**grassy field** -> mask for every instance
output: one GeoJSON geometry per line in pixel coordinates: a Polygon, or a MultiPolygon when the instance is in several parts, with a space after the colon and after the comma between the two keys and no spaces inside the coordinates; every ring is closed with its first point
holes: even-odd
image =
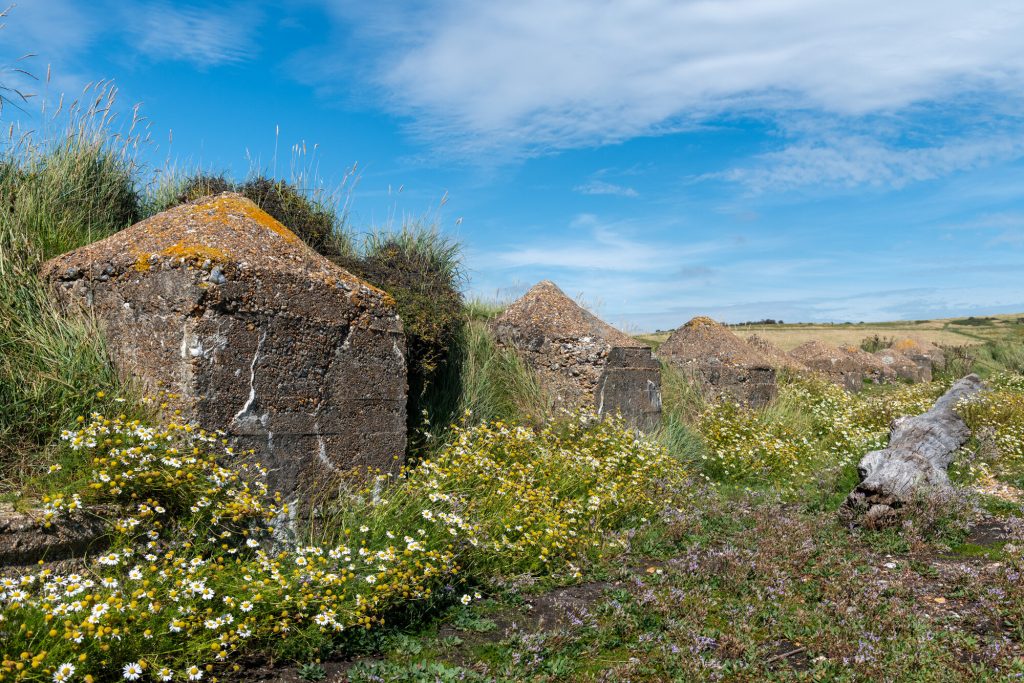
{"type": "MultiPolygon", "coordinates": [[[[766,339],[786,352],[808,341],[817,340],[837,346],[844,345],[858,346],[864,339],[875,336],[899,339],[906,338],[948,346],[974,345],[989,341],[1000,340],[1015,335],[1024,337],[1024,313],[929,320],[862,323],[824,324],[805,323],[766,325],[737,325],[730,329],[743,338],[756,334],[766,339]]],[[[669,331],[652,334],[637,335],[639,339],[656,346],[669,337],[669,331]]]]}

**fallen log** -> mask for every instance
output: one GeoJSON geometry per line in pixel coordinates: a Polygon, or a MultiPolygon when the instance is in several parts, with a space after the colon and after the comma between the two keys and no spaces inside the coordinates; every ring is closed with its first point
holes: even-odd
{"type": "Polygon", "coordinates": [[[870,452],[863,457],[858,466],[860,482],[846,498],[843,511],[847,516],[858,517],[865,526],[878,527],[893,523],[899,518],[898,510],[922,490],[945,492],[952,489],[947,470],[956,452],[970,437],[970,429],[955,411],[958,402],[983,390],[984,386],[977,375],[971,374],[958,381],[924,414],[896,418],[891,424],[889,443],[885,449],[870,452]]]}

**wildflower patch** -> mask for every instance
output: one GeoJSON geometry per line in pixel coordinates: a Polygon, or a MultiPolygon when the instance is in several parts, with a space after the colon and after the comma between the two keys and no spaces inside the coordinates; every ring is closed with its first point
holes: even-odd
{"type": "MultiPolygon", "coordinates": [[[[315,544],[283,545],[275,541],[275,524],[289,513],[288,504],[268,491],[258,467],[224,467],[227,443],[223,436],[180,423],[159,429],[136,421],[93,415],[76,429],[63,432],[65,443],[93,466],[81,481],[62,481],[63,493],[47,498],[45,514],[51,521],[84,508],[116,510],[107,520],[110,546],[77,571],[63,573],[44,568],[1,580],[0,589],[0,680],[200,680],[232,668],[243,653],[300,657],[349,640],[354,632],[382,627],[389,612],[415,604],[471,602],[480,595],[466,586],[500,574],[577,575],[587,560],[620,551],[625,544],[615,533],[644,524],[667,505],[680,504],[686,487],[683,469],[660,446],[642,439],[620,423],[584,414],[539,431],[497,423],[456,431],[453,442],[432,459],[394,478],[384,475],[344,502],[332,525],[334,535],[315,544]]],[[[55,471],[54,477],[74,477],[74,473],[55,471]]]]}

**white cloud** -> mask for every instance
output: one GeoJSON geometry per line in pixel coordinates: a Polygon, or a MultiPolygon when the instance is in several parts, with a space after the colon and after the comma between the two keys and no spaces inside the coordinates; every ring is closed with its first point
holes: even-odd
{"type": "Polygon", "coordinates": [[[584,236],[572,235],[567,239],[541,239],[519,240],[514,244],[485,253],[475,255],[473,261],[480,270],[503,269],[539,268],[562,270],[596,271],[603,273],[635,273],[663,269],[677,269],[695,257],[721,252],[734,246],[734,241],[709,241],[688,243],[652,241],[634,238],[628,225],[601,222],[594,216],[585,213],[571,223],[572,232],[586,231],[584,236]]]}
{"type": "Polygon", "coordinates": [[[129,39],[141,52],[157,59],[189,62],[197,66],[211,66],[241,62],[253,58],[256,47],[253,31],[261,18],[251,5],[238,5],[214,9],[210,7],[194,8],[159,3],[144,7],[134,7],[131,12],[133,20],[125,24],[130,35],[129,39]]]}
{"type": "Polygon", "coordinates": [[[574,187],[574,192],[587,195],[608,195],[635,198],[639,196],[637,191],[631,187],[619,185],[600,180],[593,180],[574,187]]]}
{"type": "Polygon", "coordinates": [[[888,0],[721,0],[714,2],[640,0],[595,3],[590,0],[527,0],[505,3],[446,0],[435,3],[370,8],[343,1],[331,6],[368,41],[382,48],[375,81],[390,94],[389,105],[397,114],[414,116],[419,133],[457,146],[555,149],[605,143],[689,126],[723,112],[756,114],[768,111],[812,109],[847,117],[899,109],[912,104],[990,92],[1017,93],[1024,82],[1024,5],[993,0],[907,0],[896,4],[888,0]]]}
{"type": "Polygon", "coordinates": [[[886,143],[866,136],[829,136],[822,139],[798,141],[779,150],[754,157],[752,163],[723,172],[703,175],[701,179],[722,179],[742,184],[755,193],[790,190],[807,186],[824,187],[848,187],[869,186],[883,188],[900,188],[912,183],[940,178],[954,172],[974,169],[997,161],[1017,158],[1024,154],[1024,125],[1012,130],[926,146],[904,147],[886,143]]]}
{"type": "Polygon", "coordinates": [[[960,231],[965,230],[972,231],[981,235],[987,235],[984,246],[989,247],[1012,246],[1024,246],[1024,212],[1018,211],[1003,211],[999,212],[985,213],[965,221],[950,223],[938,226],[941,230],[950,231],[960,231]]]}

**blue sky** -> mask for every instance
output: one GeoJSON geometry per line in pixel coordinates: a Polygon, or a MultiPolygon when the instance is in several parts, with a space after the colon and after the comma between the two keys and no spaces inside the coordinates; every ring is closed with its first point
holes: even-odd
{"type": "Polygon", "coordinates": [[[125,106],[141,102],[154,142],[145,152],[154,164],[198,165],[244,177],[253,161],[287,176],[291,145],[305,143],[327,185],[336,188],[355,163],[359,179],[349,199],[353,226],[364,231],[399,216],[430,214],[466,247],[468,293],[486,298],[516,297],[538,279],[550,278],[615,324],[634,331],[674,327],[701,313],[731,322],[768,317],[794,321],[891,320],[1024,311],[1024,6],[1021,2],[890,0],[588,0],[351,2],[347,0],[220,3],[20,0],[0,33],[0,61],[10,64],[25,51],[37,54],[25,64],[40,76],[51,66],[51,83],[29,85],[42,96],[79,92],[87,82],[113,78],[125,106]]]}

